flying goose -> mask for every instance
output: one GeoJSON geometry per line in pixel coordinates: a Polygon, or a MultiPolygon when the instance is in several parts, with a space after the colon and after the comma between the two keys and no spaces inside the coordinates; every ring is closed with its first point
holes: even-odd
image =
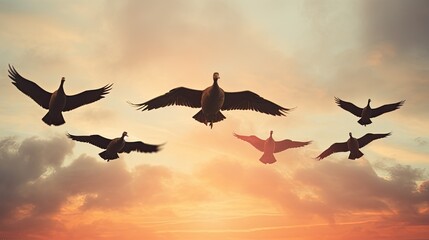
{"type": "Polygon", "coordinates": [[[13,84],[22,92],[34,100],[38,104],[45,109],[48,109],[48,113],[41,119],[48,125],[53,125],[58,126],[66,123],[61,113],[64,111],[69,111],[79,107],[99,100],[111,91],[112,83],[98,89],[85,91],[75,95],[66,95],[64,91],[63,86],[66,78],[62,77],[60,85],[58,89],[52,93],[46,91],[35,83],[23,77],[16,71],[14,67],[9,65],[8,72],[13,84]]]}
{"type": "Polygon", "coordinates": [[[213,85],[202,91],[181,87],[175,88],[163,95],[152,99],[146,102],[139,104],[129,103],[141,111],[156,109],[172,105],[179,105],[194,108],[202,108],[198,113],[193,116],[194,119],[206,125],[209,123],[210,127],[213,128],[213,123],[221,121],[226,118],[219,110],[252,110],[276,116],[284,116],[290,109],[284,108],[270,101],[265,99],[250,91],[234,92],[225,92],[218,86],[219,73],[215,72],[213,75],[213,85]]]}
{"type": "Polygon", "coordinates": [[[254,147],[263,153],[262,157],[259,159],[262,163],[269,164],[276,162],[274,155],[274,153],[280,152],[286,150],[290,148],[294,148],[301,147],[307,145],[311,143],[311,141],[303,142],[294,141],[287,139],[280,141],[275,141],[272,136],[273,132],[274,131],[270,131],[270,137],[265,140],[263,140],[254,135],[248,136],[239,135],[234,132],[234,136],[253,145],[254,147]]]}
{"type": "Polygon", "coordinates": [[[357,122],[365,126],[370,124],[373,122],[369,119],[376,117],[385,113],[393,111],[399,108],[404,104],[405,100],[395,103],[391,104],[387,104],[374,109],[373,110],[370,106],[371,99],[368,99],[368,101],[367,106],[363,108],[363,109],[356,106],[352,103],[344,101],[336,97],[335,96],[335,101],[340,107],[356,116],[360,118],[357,122]]]}
{"type": "Polygon", "coordinates": [[[349,134],[349,138],[347,142],[335,143],[333,144],[327,149],[318,156],[317,159],[320,160],[334,153],[339,152],[345,152],[350,151],[350,153],[348,157],[348,159],[353,159],[351,160],[357,159],[364,155],[359,149],[365,146],[374,140],[386,137],[390,135],[391,135],[391,133],[381,134],[376,134],[368,133],[362,137],[358,139],[357,139],[353,137],[351,131],[349,134]]]}
{"type": "Polygon", "coordinates": [[[123,132],[122,136],[118,138],[110,139],[105,138],[99,135],[81,136],[77,136],[67,133],[67,136],[73,140],[83,142],[89,143],[98,147],[106,150],[100,153],[99,152],[99,156],[108,161],[119,158],[118,153],[122,153],[124,152],[129,153],[132,151],[143,152],[147,153],[158,152],[161,145],[155,145],[147,144],[141,141],[135,142],[126,142],[124,138],[128,136],[127,132],[123,132]]]}

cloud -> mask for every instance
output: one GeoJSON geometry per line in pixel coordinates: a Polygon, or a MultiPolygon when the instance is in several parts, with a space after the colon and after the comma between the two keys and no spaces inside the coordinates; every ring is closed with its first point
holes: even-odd
{"type": "Polygon", "coordinates": [[[426,183],[417,184],[428,176],[424,174],[424,169],[412,168],[411,166],[398,164],[384,169],[388,177],[381,177],[377,175],[367,160],[360,160],[360,162],[349,161],[337,162],[328,162],[316,165],[312,168],[303,169],[296,173],[296,179],[301,182],[306,186],[313,189],[320,200],[332,208],[334,214],[349,212],[355,212],[376,211],[383,215],[384,213],[388,219],[413,224],[423,224],[423,222],[417,223],[415,219],[424,219],[428,217],[427,213],[421,212],[422,208],[422,204],[426,204],[429,199],[427,199],[425,188],[426,183]]]}
{"type": "Polygon", "coordinates": [[[24,189],[28,188],[28,185],[40,178],[44,174],[51,170],[59,169],[66,155],[71,153],[74,143],[67,141],[63,138],[56,137],[49,140],[42,140],[35,138],[25,139],[19,146],[13,138],[8,138],[1,140],[0,145],[1,156],[0,169],[0,190],[3,200],[0,204],[0,219],[10,218],[14,210],[21,205],[26,204],[26,198],[24,189]]]}
{"type": "Polygon", "coordinates": [[[418,137],[413,140],[420,146],[422,146],[422,147],[427,145],[428,143],[428,142],[425,138],[421,137],[418,137]]]}
{"type": "Polygon", "coordinates": [[[13,138],[6,138],[0,141],[0,194],[2,198],[0,205],[0,227],[9,231],[0,231],[3,235],[16,237],[21,236],[25,238],[45,231],[54,234],[67,231],[67,213],[74,214],[78,213],[82,216],[98,211],[115,213],[138,206],[151,206],[155,209],[177,203],[200,201],[205,198],[204,189],[198,186],[196,190],[192,190],[196,185],[191,178],[177,174],[165,167],[161,166],[141,165],[129,170],[122,159],[108,163],[83,154],[72,161],[67,165],[63,164],[67,156],[72,153],[74,142],[62,136],[49,139],[42,139],[31,137],[20,142],[13,138]],[[22,235],[17,232],[27,233],[31,235],[22,235]],[[56,231],[47,231],[52,228],[56,231]]]}
{"type": "Polygon", "coordinates": [[[267,200],[283,208],[284,214],[294,216],[296,221],[303,216],[318,216],[332,222],[344,215],[361,212],[376,212],[392,221],[405,222],[411,224],[424,224],[425,219],[429,216],[426,212],[421,212],[428,200],[426,188],[427,182],[419,183],[427,177],[422,169],[414,168],[410,166],[398,164],[384,169],[388,177],[380,177],[365,158],[358,161],[342,161],[338,162],[324,161],[302,167],[290,175],[286,175],[274,169],[265,166],[247,165],[240,164],[239,162],[225,159],[216,159],[201,168],[198,176],[223,193],[244,195],[267,200]],[[234,176],[232,179],[224,176],[234,176]],[[415,219],[420,219],[420,223],[415,219]]]}
{"type": "MultiPolygon", "coordinates": [[[[274,208],[288,220],[279,221],[284,225],[271,225],[271,221],[262,225],[268,228],[275,226],[308,224],[310,219],[342,224],[344,217],[359,213],[361,217],[359,221],[376,221],[395,224],[423,225],[428,223],[429,185],[424,170],[405,165],[380,165],[378,170],[385,173],[387,177],[380,177],[365,159],[354,161],[326,161],[298,164],[286,171],[282,170],[280,163],[276,165],[263,165],[256,162],[248,163],[223,157],[203,162],[189,173],[183,173],[163,166],[139,165],[129,170],[122,159],[109,163],[84,155],[79,156],[68,165],[64,165],[64,161],[68,155],[72,153],[73,143],[64,137],[55,137],[45,140],[32,137],[20,142],[12,138],[7,138],[0,141],[0,192],[4,197],[0,204],[0,226],[9,231],[3,231],[5,236],[21,237],[25,238],[46,232],[52,235],[64,234],[79,226],[102,226],[103,220],[115,225],[126,216],[125,212],[140,212],[144,217],[155,216],[165,223],[161,226],[142,227],[146,224],[129,226],[129,230],[137,235],[139,229],[149,236],[159,230],[166,233],[171,226],[187,231],[194,231],[196,226],[210,226],[210,221],[219,221],[226,216],[224,212],[216,212],[215,209],[223,209],[231,207],[245,211],[242,220],[229,219],[225,224],[232,227],[256,228],[262,224],[254,214],[274,208]],[[196,217],[183,216],[191,206],[196,217]],[[82,223],[76,223],[71,217],[79,213],[82,223]],[[205,214],[216,216],[215,218],[196,218],[205,214]],[[104,217],[92,219],[101,211],[104,217]],[[374,212],[380,216],[374,218],[374,212]],[[181,219],[186,221],[179,225],[181,219]],[[230,203],[225,205],[226,198],[230,203]]],[[[119,231],[105,231],[115,237],[119,231]]],[[[80,236],[81,231],[74,231],[75,236],[80,236]]]]}
{"type": "Polygon", "coordinates": [[[408,53],[415,55],[425,54],[427,58],[429,53],[426,46],[429,39],[429,31],[425,24],[429,21],[429,3],[424,0],[409,1],[393,0],[380,0],[378,1],[367,1],[363,2],[364,17],[363,15],[365,33],[364,37],[365,43],[375,46],[386,43],[393,44],[397,50],[406,55],[408,53]]]}

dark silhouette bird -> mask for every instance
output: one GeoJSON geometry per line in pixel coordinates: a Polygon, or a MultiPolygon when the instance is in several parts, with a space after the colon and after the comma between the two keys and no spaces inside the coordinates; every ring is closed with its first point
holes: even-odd
{"type": "Polygon", "coordinates": [[[113,160],[119,158],[118,153],[129,153],[133,151],[148,153],[158,152],[161,145],[155,145],[147,144],[143,142],[139,141],[135,142],[126,142],[124,138],[128,136],[127,132],[123,132],[122,136],[118,138],[110,139],[105,138],[99,135],[79,136],[68,134],[66,135],[73,140],[83,142],[89,143],[98,147],[106,150],[100,153],[99,152],[99,156],[108,161],[113,160]]]}
{"type": "Polygon", "coordinates": [[[48,125],[53,125],[58,126],[65,123],[62,113],[64,111],[69,111],[79,107],[99,100],[111,91],[112,83],[98,89],[85,91],[75,95],[66,95],[64,91],[63,86],[66,78],[62,77],[60,85],[58,89],[52,93],[46,91],[33,82],[23,77],[16,71],[14,67],[9,65],[9,76],[13,81],[12,83],[22,92],[34,100],[38,104],[45,109],[48,109],[48,113],[41,119],[48,125]]]}
{"type": "Polygon", "coordinates": [[[381,134],[375,134],[369,133],[358,139],[357,139],[353,137],[351,131],[349,134],[350,138],[346,142],[336,143],[333,144],[327,149],[318,156],[317,159],[320,160],[334,153],[339,152],[345,152],[350,151],[350,153],[348,157],[348,159],[353,159],[351,160],[357,159],[364,155],[359,149],[365,146],[374,140],[386,137],[390,135],[391,135],[391,133],[381,134]]]}
{"type": "Polygon", "coordinates": [[[286,150],[290,148],[296,148],[301,147],[307,145],[311,143],[311,141],[303,142],[294,141],[287,139],[280,141],[275,141],[272,136],[273,132],[274,131],[270,131],[270,135],[265,141],[253,135],[249,136],[245,136],[234,133],[234,136],[253,145],[254,147],[263,153],[262,157],[259,159],[262,163],[269,164],[276,162],[274,155],[274,153],[280,152],[286,150]]]}
{"type": "Polygon", "coordinates": [[[206,125],[209,123],[210,127],[213,128],[213,123],[221,121],[226,118],[225,117],[220,110],[252,110],[276,116],[284,116],[290,109],[284,108],[270,101],[265,99],[250,91],[234,92],[225,92],[218,86],[219,73],[215,72],[213,75],[213,85],[202,91],[181,87],[176,88],[163,95],[140,104],[129,103],[142,111],[156,109],[172,105],[179,105],[194,108],[202,108],[198,113],[193,116],[194,119],[206,125]]]}
{"type": "Polygon", "coordinates": [[[336,97],[335,96],[335,101],[340,107],[356,116],[360,118],[357,122],[365,126],[370,124],[373,122],[369,119],[376,117],[385,113],[393,111],[399,108],[404,104],[405,100],[395,103],[391,104],[387,104],[374,109],[373,110],[370,106],[371,99],[368,99],[368,102],[366,107],[362,108],[360,108],[356,106],[352,103],[344,101],[336,97]]]}

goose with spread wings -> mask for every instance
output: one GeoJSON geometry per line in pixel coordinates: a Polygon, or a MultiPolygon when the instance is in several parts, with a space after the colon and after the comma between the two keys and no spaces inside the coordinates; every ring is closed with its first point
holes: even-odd
{"type": "Polygon", "coordinates": [[[126,142],[124,137],[128,136],[127,132],[123,132],[122,137],[112,139],[108,139],[99,135],[79,136],[68,134],[66,135],[73,140],[83,142],[89,143],[98,147],[106,150],[100,153],[99,152],[99,156],[108,161],[119,158],[118,153],[129,153],[133,151],[148,153],[158,152],[161,145],[157,145],[147,144],[143,142],[139,141],[135,142],[126,142]]]}
{"type": "Polygon", "coordinates": [[[274,153],[280,152],[291,148],[295,148],[302,147],[311,143],[311,141],[302,142],[294,141],[287,139],[280,141],[275,141],[272,136],[274,131],[270,131],[270,136],[265,140],[263,140],[254,135],[248,136],[241,135],[234,133],[234,136],[253,145],[254,147],[263,153],[262,157],[259,159],[262,163],[269,164],[276,162],[276,158],[274,157],[274,153]]]}
{"type": "Polygon", "coordinates": [[[344,101],[336,97],[335,96],[335,101],[340,107],[356,116],[360,118],[357,122],[365,126],[370,124],[373,122],[369,119],[376,117],[385,113],[393,111],[399,108],[404,104],[405,100],[396,103],[388,104],[372,109],[370,106],[371,99],[368,99],[368,102],[366,107],[362,108],[358,107],[352,103],[344,101]]]}
{"type": "Polygon", "coordinates": [[[351,131],[349,134],[349,138],[347,142],[334,143],[317,157],[318,160],[321,160],[334,153],[339,152],[346,152],[350,151],[350,153],[348,157],[348,159],[354,160],[359,158],[363,156],[364,155],[359,149],[365,146],[371,142],[377,139],[383,138],[388,136],[392,134],[391,133],[379,134],[368,133],[362,137],[358,139],[357,139],[353,137],[351,131]]]}
{"type": "Polygon", "coordinates": [[[9,65],[8,72],[13,84],[22,92],[31,98],[43,108],[48,110],[48,113],[41,119],[48,125],[53,125],[58,126],[65,123],[62,113],[64,111],[69,111],[84,105],[100,100],[111,90],[112,84],[109,84],[101,88],[93,90],[88,90],[75,95],[66,95],[63,88],[63,86],[66,78],[62,77],[60,85],[58,89],[51,93],[43,89],[35,83],[21,76],[14,67],[9,65]]]}
{"type": "Polygon", "coordinates": [[[172,105],[179,105],[194,108],[202,108],[199,112],[193,116],[194,119],[206,125],[209,123],[210,127],[213,128],[213,123],[221,121],[226,118],[221,112],[221,110],[252,110],[271,115],[278,116],[284,116],[289,110],[261,97],[255,93],[250,91],[232,92],[225,92],[218,86],[219,73],[215,72],[213,75],[213,85],[202,91],[181,87],[176,88],[163,95],[140,104],[129,103],[141,111],[156,109],[172,105]]]}

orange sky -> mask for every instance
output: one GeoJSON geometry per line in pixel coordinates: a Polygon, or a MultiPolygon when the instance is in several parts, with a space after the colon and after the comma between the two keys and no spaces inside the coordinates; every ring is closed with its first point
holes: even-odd
{"type": "Polygon", "coordinates": [[[75,1],[67,3],[47,0],[43,1],[0,1],[0,105],[0,239],[227,239],[426,239],[429,233],[429,183],[426,169],[429,165],[428,91],[429,33],[426,24],[429,20],[426,1],[336,1],[332,0],[272,1],[223,0],[161,1],[75,1]],[[226,119],[210,128],[191,118],[199,110],[176,106],[145,112],[136,111],[125,102],[144,102],[179,86],[202,90],[210,85],[214,71],[220,72],[219,85],[228,92],[250,90],[284,107],[295,108],[287,117],[275,117],[251,111],[224,111],[226,119]],[[113,89],[104,99],[63,114],[67,124],[50,128],[40,120],[47,112],[14,87],[7,75],[8,64],[12,64],[20,74],[51,92],[58,88],[61,77],[65,77],[64,92],[72,94],[113,83],[113,89]],[[66,139],[66,132],[78,135],[99,134],[109,138],[119,137],[124,130],[128,132],[130,141],[142,141],[155,144],[166,143],[161,152],[154,154],[133,153],[120,155],[120,159],[107,163],[98,156],[100,148],[66,139]],[[308,146],[279,153],[275,164],[265,165],[258,161],[261,153],[248,144],[233,137],[233,132],[267,138],[271,129],[275,140],[314,141],[308,146]],[[392,136],[372,142],[362,150],[365,155],[356,161],[347,160],[347,153],[338,153],[318,162],[314,158],[333,143],[346,141],[350,131],[358,138],[368,132],[379,133],[392,132],[392,136]],[[374,119],[371,125],[364,127],[357,123],[357,118],[336,106],[334,95],[363,107],[371,97],[373,107],[406,99],[403,108],[374,119]]]}

